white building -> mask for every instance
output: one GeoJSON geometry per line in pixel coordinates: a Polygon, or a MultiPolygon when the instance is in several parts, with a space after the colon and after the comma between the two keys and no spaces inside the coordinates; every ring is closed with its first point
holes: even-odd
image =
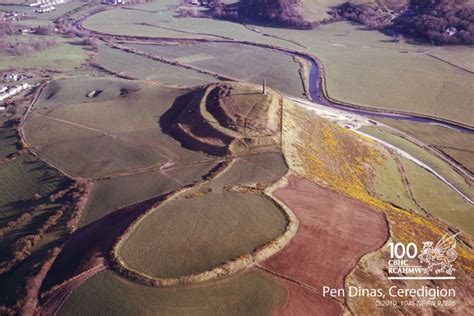
{"type": "Polygon", "coordinates": [[[103,4],[114,5],[124,4],[125,2],[125,0],[103,0],[102,2],[103,4]]]}
{"type": "Polygon", "coordinates": [[[446,29],[446,33],[450,36],[452,36],[456,34],[457,32],[457,28],[453,27],[450,27],[446,29]]]}
{"type": "Polygon", "coordinates": [[[34,7],[39,7],[43,5],[50,6],[56,5],[63,4],[67,2],[67,0],[40,0],[34,3],[29,4],[29,6],[34,7]]]}
{"type": "Polygon", "coordinates": [[[52,5],[41,5],[40,8],[36,9],[35,12],[40,13],[46,13],[51,12],[56,10],[56,7],[52,5]]]}
{"type": "Polygon", "coordinates": [[[9,82],[18,81],[22,80],[26,78],[27,77],[22,74],[18,73],[8,73],[4,75],[4,80],[9,82]]]}
{"type": "Polygon", "coordinates": [[[2,90],[3,92],[0,93],[0,101],[3,101],[16,95],[21,92],[21,91],[29,88],[31,86],[27,83],[24,83],[19,85],[7,87],[6,91],[3,87],[2,90]]]}

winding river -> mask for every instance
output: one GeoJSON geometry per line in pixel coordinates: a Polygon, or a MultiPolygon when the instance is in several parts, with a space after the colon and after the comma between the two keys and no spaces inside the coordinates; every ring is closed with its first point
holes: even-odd
{"type": "Polygon", "coordinates": [[[381,118],[398,119],[412,121],[424,123],[440,125],[449,128],[465,133],[474,134],[474,129],[462,126],[439,119],[418,116],[414,114],[408,115],[365,109],[356,108],[336,103],[329,100],[322,94],[322,88],[320,84],[322,77],[317,64],[313,59],[303,54],[295,54],[299,57],[305,58],[311,65],[309,76],[309,92],[311,100],[325,106],[345,111],[364,116],[381,117],[381,118]]]}

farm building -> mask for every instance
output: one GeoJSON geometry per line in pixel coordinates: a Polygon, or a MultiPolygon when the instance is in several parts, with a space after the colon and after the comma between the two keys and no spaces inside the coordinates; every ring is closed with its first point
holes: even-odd
{"type": "Polygon", "coordinates": [[[14,96],[24,90],[30,87],[31,86],[27,83],[24,83],[19,85],[7,87],[6,91],[4,86],[1,90],[2,91],[0,94],[0,102],[5,100],[9,98],[14,96]]]}
{"type": "Polygon", "coordinates": [[[41,6],[52,6],[67,3],[65,2],[69,2],[66,0],[40,0],[34,3],[32,3],[28,6],[35,7],[40,7],[41,9],[41,6]]]}
{"type": "Polygon", "coordinates": [[[51,12],[56,10],[56,7],[51,5],[41,5],[40,8],[36,9],[35,12],[40,13],[44,13],[51,12]]]}
{"type": "Polygon", "coordinates": [[[18,81],[26,79],[26,76],[22,74],[18,73],[6,73],[4,76],[4,80],[8,82],[11,82],[18,81]]]}
{"type": "Polygon", "coordinates": [[[112,5],[116,5],[123,4],[127,1],[123,0],[103,0],[102,2],[103,4],[112,5]]]}

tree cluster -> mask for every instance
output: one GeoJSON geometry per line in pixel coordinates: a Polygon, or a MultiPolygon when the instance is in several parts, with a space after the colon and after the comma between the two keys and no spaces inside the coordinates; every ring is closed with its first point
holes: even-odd
{"type": "Polygon", "coordinates": [[[437,44],[466,44],[470,45],[474,44],[474,6],[468,2],[463,0],[412,0],[410,7],[410,13],[401,15],[393,21],[393,28],[401,33],[417,37],[421,37],[437,44]]]}
{"type": "Polygon", "coordinates": [[[303,29],[309,29],[313,27],[313,25],[304,19],[297,11],[297,1],[293,0],[241,0],[238,14],[243,17],[249,17],[263,22],[272,23],[282,26],[303,29]]]}
{"type": "Polygon", "coordinates": [[[47,25],[49,26],[38,26],[35,31],[35,34],[40,35],[50,35],[54,34],[55,30],[55,27],[51,25],[47,25]]]}
{"type": "Polygon", "coordinates": [[[363,24],[370,28],[383,30],[406,35],[438,44],[474,44],[474,6],[465,0],[411,0],[406,7],[400,7],[396,17],[389,20],[389,13],[376,4],[357,4],[345,3],[337,7],[333,10],[333,14],[337,19],[338,17],[363,24]]]}
{"type": "Polygon", "coordinates": [[[359,5],[347,2],[333,9],[332,15],[337,19],[341,19],[356,22],[368,26],[369,28],[378,29],[385,26],[385,23],[388,19],[387,12],[381,9],[378,5],[374,4],[359,4],[359,5]]]}
{"type": "MultiPolygon", "coordinates": [[[[57,42],[53,40],[49,39],[36,40],[22,41],[10,41],[9,35],[13,35],[18,34],[18,27],[11,23],[3,21],[4,22],[0,22],[0,53],[3,53],[14,56],[26,56],[45,49],[56,46],[57,42]]],[[[40,32],[44,32],[45,30],[41,28],[40,32]]]]}

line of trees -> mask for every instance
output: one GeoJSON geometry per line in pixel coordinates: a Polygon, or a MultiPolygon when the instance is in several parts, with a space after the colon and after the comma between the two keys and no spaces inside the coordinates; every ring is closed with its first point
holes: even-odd
{"type": "Polygon", "coordinates": [[[6,273],[14,267],[20,262],[26,259],[30,255],[32,250],[37,243],[41,240],[48,229],[56,224],[58,220],[62,217],[63,213],[63,209],[58,209],[53,215],[49,217],[46,221],[35,234],[26,235],[14,241],[11,245],[7,255],[7,259],[1,262],[0,263],[0,274],[6,273]]]}
{"type": "Polygon", "coordinates": [[[0,229],[0,239],[2,238],[8,233],[12,230],[26,222],[27,220],[31,218],[32,214],[31,212],[26,212],[24,213],[14,220],[8,222],[5,226],[0,229]]]}

